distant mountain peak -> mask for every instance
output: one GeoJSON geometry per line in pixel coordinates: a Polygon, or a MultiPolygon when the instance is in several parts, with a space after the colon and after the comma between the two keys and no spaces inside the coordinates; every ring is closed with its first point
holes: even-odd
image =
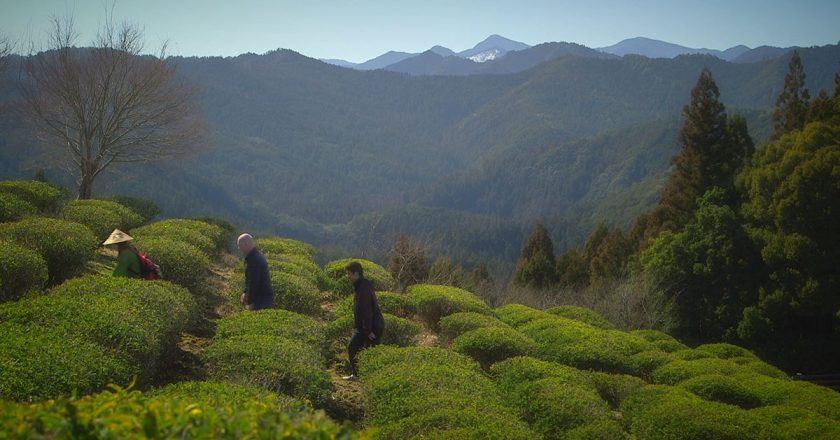
{"type": "Polygon", "coordinates": [[[450,49],[443,46],[437,45],[436,45],[429,49],[429,50],[437,54],[445,57],[448,56],[452,56],[456,55],[456,53],[450,49]]]}

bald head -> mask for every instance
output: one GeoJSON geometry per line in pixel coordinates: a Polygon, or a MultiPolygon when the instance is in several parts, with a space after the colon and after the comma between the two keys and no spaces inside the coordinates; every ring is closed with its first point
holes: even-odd
{"type": "Polygon", "coordinates": [[[244,233],[239,236],[237,240],[237,244],[239,248],[243,255],[247,255],[253,250],[255,246],[253,236],[247,233],[244,233]]]}

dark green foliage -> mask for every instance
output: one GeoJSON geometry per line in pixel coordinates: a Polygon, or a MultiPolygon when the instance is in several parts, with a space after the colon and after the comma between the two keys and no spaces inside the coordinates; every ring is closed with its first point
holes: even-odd
{"type": "Polygon", "coordinates": [[[163,273],[163,278],[193,290],[200,288],[210,268],[211,263],[207,255],[198,248],[186,242],[161,238],[144,238],[137,241],[137,247],[156,263],[160,266],[163,273]]]}
{"type": "Polygon", "coordinates": [[[553,285],[557,280],[556,263],[552,241],[544,225],[540,223],[536,225],[528,240],[524,245],[515,271],[514,281],[517,285],[544,288],[553,285]]]}
{"type": "Polygon", "coordinates": [[[618,422],[608,419],[604,419],[599,421],[584,424],[565,433],[564,438],[568,440],[626,440],[632,438],[626,433],[618,422]]]}
{"type": "Polygon", "coordinates": [[[686,350],[690,348],[666,333],[656,330],[644,329],[646,330],[636,330],[629,332],[632,334],[643,338],[651,342],[653,346],[657,349],[668,353],[672,353],[681,350],[686,350]]]}
{"type": "Polygon", "coordinates": [[[475,359],[486,368],[494,363],[512,357],[533,355],[537,350],[537,346],[531,339],[519,332],[507,326],[493,326],[479,328],[465,332],[452,340],[451,348],[455,351],[465,354],[475,359]]]}
{"type": "Polygon", "coordinates": [[[0,321],[9,337],[3,339],[0,354],[0,383],[4,384],[2,396],[15,399],[45,398],[68,394],[76,388],[81,393],[91,392],[102,388],[109,383],[128,384],[134,376],[139,376],[140,383],[147,384],[166,356],[173,348],[180,332],[188,323],[196,307],[191,295],[185,290],[163,281],[151,282],[106,276],[88,276],[74,279],[54,288],[48,295],[28,297],[14,303],[0,305],[0,321]]]}
{"type": "Polygon", "coordinates": [[[239,312],[224,317],[217,322],[216,333],[217,338],[225,338],[249,335],[263,335],[280,337],[296,340],[313,347],[323,346],[325,342],[325,328],[323,323],[310,317],[286,310],[268,309],[264,310],[239,312]]]}
{"type": "Polygon", "coordinates": [[[655,349],[653,350],[643,351],[630,356],[630,360],[634,373],[643,377],[648,378],[652,372],[661,366],[675,360],[672,356],[666,352],[655,349]]]}
{"type": "Polygon", "coordinates": [[[554,315],[576,320],[604,329],[615,329],[615,325],[608,321],[593,310],[582,307],[570,305],[560,305],[545,310],[546,312],[554,315]]]}
{"type": "Polygon", "coordinates": [[[555,317],[555,315],[520,304],[508,304],[494,309],[494,314],[503,322],[516,328],[524,325],[535,320],[555,317]]]}
{"type": "Polygon", "coordinates": [[[463,267],[454,263],[451,257],[445,256],[438,256],[430,266],[427,282],[431,284],[446,285],[462,288],[467,288],[468,284],[473,287],[489,281],[489,274],[486,267],[475,267],[478,271],[469,276],[464,273],[463,267]]]}
{"type": "Polygon", "coordinates": [[[270,272],[273,290],[275,295],[273,307],[284,309],[308,315],[317,315],[320,311],[320,303],[319,290],[316,285],[309,280],[303,277],[283,272],[275,271],[270,272]]]}
{"type": "Polygon", "coordinates": [[[640,439],[682,440],[687,438],[732,440],[751,439],[779,439],[778,433],[768,420],[734,406],[704,400],[679,388],[658,385],[642,387],[627,398],[621,406],[622,414],[631,434],[640,439]]]}
{"type": "Polygon", "coordinates": [[[87,199],[83,200],[74,200],[69,202],[64,206],[62,215],[65,219],[86,225],[101,239],[105,239],[115,229],[120,229],[124,231],[128,231],[144,222],[143,218],[131,209],[116,202],[107,200],[87,199]]]}
{"type": "Polygon", "coordinates": [[[802,381],[796,381],[785,378],[775,378],[760,374],[750,373],[736,375],[735,379],[758,397],[763,405],[784,405],[796,407],[817,413],[834,420],[840,423],[840,394],[828,388],[802,381]]]}
{"type": "Polygon", "coordinates": [[[86,227],[80,224],[57,219],[45,218],[29,218],[18,222],[0,225],[0,238],[16,242],[39,253],[43,257],[47,264],[49,272],[49,284],[56,284],[80,273],[84,269],[85,265],[93,256],[98,244],[96,236],[86,227]]]}
{"type": "Polygon", "coordinates": [[[788,66],[788,71],[784,79],[783,88],[777,99],[775,108],[772,116],[774,127],[773,139],[778,139],[783,135],[797,130],[801,130],[805,123],[809,111],[810,101],[810,94],[805,85],[806,74],[798,51],[794,50],[788,66]]]}
{"type": "Polygon", "coordinates": [[[626,398],[638,389],[648,384],[643,380],[634,376],[622,374],[612,374],[594,371],[586,372],[590,383],[594,386],[598,393],[612,408],[617,409],[626,398]]]}
{"type": "Polygon", "coordinates": [[[241,336],[217,337],[213,341],[201,355],[208,368],[208,375],[211,379],[258,386],[273,391],[308,399],[317,405],[325,403],[329,397],[330,381],[325,369],[325,359],[320,351],[300,341],[276,336],[260,334],[249,334],[241,336]]]}
{"type": "Polygon", "coordinates": [[[480,372],[478,365],[465,356],[441,348],[418,347],[400,348],[384,346],[378,346],[361,351],[359,364],[360,374],[364,381],[366,398],[369,410],[366,414],[368,423],[377,429],[381,438],[400,439],[426,436],[430,438],[488,438],[529,439],[534,437],[534,433],[515,415],[515,411],[506,405],[492,382],[480,372]]]}
{"type": "Polygon", "coordinates": [[[442,317],[455,313],[471,311],[491,315],[492,311],[486,303],[474,294],[454,287],[420,284],[409,287],[407,295],[416,306],[418,315],[425,321],[430,328],[439,330],[439,322],[442,317]]]}
{"type": "Polygon", "coordinates": [[[490,315],[474,312],[459,312],[447,316],[440,319],[439,323],[440,329],[440,336],[445,340],[450,341],[462,334],[476,329],[488,327],[508,327],[508,325],[490,315]]]}
{"type": "Polygon", "coordinates": [[[750,410],[751,414],[761,417],[775,425],[782,438],[788,440],[810,440],[814,439],[827,440],[840,438],[840,422],[831,419],[814,412],[791,406],[773,405],[750,410]]]}
{"type": "Polygon", "coordinates": [[[557,267],[558,281],[559,285],[573,287],[586,286],[590,280],[588,262],[585,258],[583,253],[575,248],[571,248],[557,259],[557,267]]]}
{"type": "Polygon", "coordinates": [[[38,253],[13,242],[0,240],[0,302],[16,299],[28,291],[36,291],[42,289],[48,280],[48,271],[46,262],[38,253]]]}
{"type": "Polygon", "coordinates": [[[677,360],[687,360],[708,359],[717,357],[714,354],[709,352],[696,350],[688,348],[685,348],[674,351],[670,353],[671,357],[677,360]]]}
{"type": "Polygon", "coordinates": [[[733,377],[714,374],[696,376],[680,383],[679,387],[687,390],[707,400],[720,402],[738,406],[745,409],[755,408],[762,405],[761,399],[751,390],[733,377]]]}
{"type": "Polygon", "coordinates": [[[276,254],[297,255],[310,258],[315,256],[315,250],[313,246],[307,243],[301,241],[288,238],[276,237],[269,237],[265,238],[259,238],[255,239],[255,243],[261,250],[264,254],[276,254]]]}
{"type": "Polygon", "coordinates": [[[131,209],[141,217],[142,221],[141,223],[146,223],[152,220],[161,213],[161,209],[151,200],[128,196],[114,196],[109,199],[131,209]]]}
{"type": "Polygon", "coordinates": [[[592,391],[555,378],[547,378],[534,381],[524,386],[518,402],[523,411],[523,418],[530,423],[532,427],[546,438],[553,439],[563,438],[567,431],[591,422],[609,419],[610,410],[606,402],[592,391]]]}
{"type": "Polygon", "coordinates": [[[746,349],[738,346],[726,343],[711,343],[700,345],[694,348],[697,350],[708,352],[722,359],[729,359],[739,357],[746,357],[755,359],[759,359],[753,353],[746,349]]]}
{"type": "Polygon", "coordinates": [[[160,389],[143,393],[117,387],[99,394],[32,404],[19,404],[0,402],[0,431],[15,434],[25,438],[33,437],[62,438],[211,438],[234,439],[249,437],[259,432],[259,438],[330,438],[346,440],[356,437],[349,426],[336,424],[321,412],[314,412],[302,403],[288,397],[237,384],[208,382],[183,382],[160,389]]]}
{"type": "Polygon", "coordinates": [[[25,217],[30,216],[36,213],[36,209],[35,206],[13,194],[5,193],[0,193],[0,223],[4,222],[15,221],[25,217]]]}
{"type": "Polygon", "coordinates": [[[705,359],[683,360],[677,360],[662,366],[653,371],[652,376],[653,380],[657,383],[673,385],[686,380],[699,376],[713,374],[728,376],[736,374],[756,373],[770,377],[779,377],[773,372],[765,371],[759,368],[754,368],[750,365],[741,365],[729,360],[714,358],[703,358],[705,359]]]}
{"type": "Polygon", "coordinates": [[[373,262],[367,260],[354,258],[346,258],[328,263],[324,268],[325,275],[332,281],[332,290],[336,293],[342,295],[347,295],[353,292],[352,285],[346,277],[345,266],[351,262],[355,261],[361,263],[366,278],[372,282],[376,291],[385,290],[392,290],[395,286],[394,278],[381,266],[373,262]]]}
{"type": "Polygon", "coordinates": [[[755,273],[761,273],[761,258],[743,227],[737,213],[724,203],[725,195],[723,190],[715,188],[699,199],[697,210],[683,230],[677,233],[666,232],[659,236],[642,255],[642,261],[646,270],[653,275],[673,304],[674,324],[671,332],[685,340],[700,342],[734,338],[744,308],[755,301],[755,293],[762,278],[755,273]]]}
{"type": "Polygon", "coordinates": [[[25,201],[33,205],[40,211],[44,213],[53,213],[58,211],[63,193],[59,187],[45,182],[35,181],[18,180],[14,181],[0,181],[0,193],[12,194],[25,201]]]}
{"type": "Polygon", "coordinates": [[[502,391],[511,397],[521,393],[524,385],[541,379],[550,378],[561,380],[569,384],[584,387],[588,387],[595,392],[595,388],[586,372],[577,369],[569,366],[525,356],[520,356],[507,359],[494,364],[490,368],[490,373],[502,391]]]}

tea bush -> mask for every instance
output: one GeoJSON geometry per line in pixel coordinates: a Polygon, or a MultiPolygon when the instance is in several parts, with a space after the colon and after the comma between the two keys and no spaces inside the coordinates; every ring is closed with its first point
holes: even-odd
{"type": "Polygon", "coordinates": [[[145,238],[137,241],[137,247],[162,268],[163,278],[193,290],[201,286],[211,266],[210,260],[206,254],[194,246],[185,242],[168,240],[163,238],[145,238]]]}
{"type": "Polygon", "coordinates": [[[779,405],[773,405],[750,410],[749,412],[766,420],[773,424],[782,438],[792,440],[833,439],[840,438],[840,423],[817,413],[796,407],[779,405]]]}
{"type": "Polygon", "coordinates": [[[470,356],[486,368],[494,363],[511,357],[532,355],[537,351],[536,344],[528,337],[509,327],[483,327],[462,334],[453,340],[451,348],[455,351],[470,356]]]}
{"type": "Polygon", "coordinates": [[[778,405],[793,406],[810,411],[840,422],[840,393],[824,387],[807,382],[773,378],[755,373],[738,374],[735,379],[758,397],[764,406],[778,405]]]}
{"type": "Polygon", "coordinates": [[[84,200],[74,200],[69,202],[64,206],[63,215],[65,219],[87,225],[100,238],[106,238],[116,228],[127,231],[140,225],[144,222],[142,217],[131,209],[116,202],[107,200],[86,199],[84,200]]]}
{"type": "Polygon", "coordinates": [[[492,315],[492,309],[479,297],[467,291],[455,287],[423,284],[419,284],[409,287],[407,294],[411,301],[416,305],[417,313],[427,324],[431,329],[439,330],[439,321],[442,317],[459,312],[475,312],[492,315]]]}
{"type": "Polygon", "coordinates": [[[713,343],[711,344],[705,344],[695,347],[695,350],[706,352],[711,354],[721,359],[728,359],[738,357],[743,357],[755,359],[759,358],[747,349],[726,343],[713,343]]]}
{"type": "Polygon", "coordinates": [[[173,242],[189,244],[208,256],[213,255],[216,251],[215,243],[208,237],[197,230],[175,225],[163,225],[161,226],[159,222],[130,230],[129,234],[140,243],[149,240],[164,240],[173,242]]]}
{"type": "Polygon", "coordinates": [[[305,278],[287,273],[275,271],[270,272],[271,281],[275,297],[273,307],[287,310],[308,315],[316,315],[321,311],[320,304],[320,293],[316,285],[305,278]]]}
{"type": "Polygon", "coordinates": [[[652,372],[661,366],[671,362],[675,359],[667,353],[659,350],[650,350],[630,355],[630,362],[632,366],[633,373],[642,377],[649,378],[652,372]]]}
{"type": "Polygon", "coordinates": [[[609,420],[611,412],[608,404],[594,392],[581,386],[571,384],[559,379],[551,377],[534,381],[524,386],[518,402],[523,411],[523,418],[530,423],[533,429],[541,434],[546,438],[563,438],[566,432],[573,429],[589,423],[609,420]]]}
{"type": "Polygon", "coordinates": [[[656,330],[645,329],[643,330],[636,330],[629,332],[632,334],[643,338],[649,341],[657,349],[668,353],[672,353],[676,351],[689,349],[689,347],[679,341],[666,333],[656,330]]]}
{"type": "Polygon", "coordinates": [[[214,380],[227,381],[248,385],[255,385],[268,390],[307,399],[318,405],[325,403],[329,397],[331,384],[325,369],[326,361],[321,351],[301,341],[276,336],[260,334],[248,334],[221,338],[216,337],[201,355],[208,369],[208,377],[214,380]]]}
{"type": "Polygon", "coordinates": [[[433,438],[485,438],[530,439],[535,435],[503,401],[492,381],[482,374],[476,363],[464,356],[444,349],[428,347],[413,347],[401,348],[386,346],[378,346],[362,351],[359,356],[359,369],[365,385],[366,400],[369,410],[367,420],[378,432],[379,438],[398,439],[422,437],[433,438]]]}
{"type": "MultiPolygon", "coordinates": [[[[103,365],[113,364],[114,373],[96,376],[101,382],[88,381],[90,390],[101,388],[110,382],[127,384],[126,376],[120,373],[129,370],[133,374],[138,374],[141,383],[148,383],[165,357],[173,350],[179,334],[194,315],[196,305],[191,295],[184,289],[162,281],[152,282],[98,275],[72,279],[52,289],[47,295],[28,297],[14,303],[0,305],[0,321],[27,328],[28,334],[42,342],[44,353],[39,354],[37,363],[25,358],[14,357],[6,359],[10,366],[25,367],[23,371],[53,368],[52,364],[64,362],[60,347],[64,338],[83,341],[79,346],[103,352],[103,365]],[[125,368],[126,361],[137,368],[125,368]]],[[[29,390],[40,396],[52,396],[54,392],[69,393],[73,388],[74,368],[68,371],[70,378],[63,388],[47,383],[31,382],[29,390]],[[40,393],[39,389],[50,390],[47,394],[40,393]]],[[[91,361],[82,367],[99,371],[95,356],[79,355],[91,361]]],[[[12,356],[23,356],[29,349],[10,347],[9,353],[19,353],[12,356]]],[[[25,335],[13,340],[15,344],[28,344],[25,335]]],[[[44,377],[43,380],[58,380],[44,377]]]]}
{"type": "Polygon", "coordinates": [[[720,375],[729,376],[740,373],[746,373],[754,371],[747,366],[742,366],[728,360],[713,358],[703,358],[705,359],[687,360],[678,360],[664,365],[653,371],[651,377],[656,383],[674,385],[680,382],[702,375],[716,374],[720,375]]]}
{"type": "Polygon", "coordinates": [[[42,289],[48,280],[48,270],[46,262],[38,253],[12,242],[0,240],[0,302],[16,299],[29,291],[36,291],[42,289]]]}
{"type": "Polygon", "coordinates": [[[512,398],[516,398],[523,390],[523,386],[535,381],[547,378],[557,379],[573,385],[588,387],[592,391],[596,390],[592,384],[587,373],[569,366],[525,356],[510,358],[494,364],[490,368],[490,374],[504,393],[512,398]]]}
{"type": "Polygon", "coordinates": [[[634,376],[622,374],[611,374],[602,372],[592,371],[587,373],[590,382],[595,388],[599,395],[613,408],[617,409],[626,398],[638,389],[648,384],[643,380],[634,376]]]}
{"type": "Polygon", "coordinates": [[[501,327],[510,328],[509,326],[496,318],[492,316],[474,312],[459,312],[443,317],[440,321],[440,335],[445,341],[450,341],[462,334],[472,330],[488,327],[501,327]]]}
{"type": "Polygon", "coordinates": [[[776,429],[765,419],[735,406],[704,400],[686,391],[676,387],[657,385],[649,385],[639,389],[627,398],[621,405],[622,413],[631,433],[639,439],[682,439],[693,438],[716,439],[775,439],[780,437],[776,429]]]}
{"type": "Polygon", "coordinates": [[[46,213],[53,213],[57,212],[60,206],[63,195],[62,189],[54,185],[45,182],[21,180],[14,180],[12,181],[0,181],[0,193],[11,194],[33,205],[40,211],[46,213]]]}
{"type": "Polygon", "coordinates": [[[258,335],[275,336],[295,340],[312,347],[323,347],[326,339],[325,334],[325,327],[323,323],[310,317],[286,310],[272,309],[264,309],[264,310],[241,312],[225,316],[217,321],[216,337],[220,339],[239,336],[258,335]]]}
{"type": "Polygon", "coordinates": [[[0,193],[0,223],[18,220],[28,216],[34,215],[37,211],[36,207],[30,203],[12,194],[0,193]]]}
{"type": "Polygon", "coordinates": [[[713,354],[705,351],[701,351],[688,348],[689,349],[682,349],[674,351],[670,353],[671,357],[675,360],[692,360],[705,359],[716,358],[713,354]]]}
{"type": "Polygon", "coordinates": [[[33,404],[0,403],[0,430],[13,438],[222,438],[227,439],[250,438],[319,438],[342,439],[362,438],[347,425],[338,425],[319,411],[315,412],[293,399],[254,388],[234,384],[205,382],[187,382],[144,393],[115,387],[111,390],[77,399],[64,399],[33,404]]]}
{"type": "MultiPolygon", "coordinates": [[[[386,291],[376,292],[377,301],[382,312],[404,318],[409,318],[416,313],[416,306],[408,295],[386,291]]],[[[348,315],[352,315],[353,311],[352,309],[354,300],[354,296],[348,296],[338,301],[333,314],[337,317],[348,315]]]]}
{"type": "Polygon", "coordinates": [[[516,328],[520,327],[538,319],[551,318],[555,316],[544,311],[535,309],[521,304],[509,304],[495,308],[494,313],[499,319],[507,324],[516,328]]]}
{"type": "Polygon", "coordinates": [[[113,196],[108,199],[111,200],[130,209],[140,216],[142,220],[140,224],[147,223],[161,213],[161,209],[152,201],[145,199],[129,196],[113,196]]]}
{"type": "Polygon", "coordinates": [[[13,223],[0,224],[0,239],[16,242],[39,253],[47,263],[49,275],[49,284],[56,284],[82,272],[87,262],[92,258],[99,243],[96,237],[86,226],[76,223],[58,219],[46,218],[29,218],[13,223]]]}
{"type": "Polygon", "coordinates": [[[347,295],[353,293],[353,287],[346,277],[345,266],[351,262],[359,262],[363,269],[365,278],[371,281],[376,291],[387,291],[392,290],[395,286],[394,280],[388,271],[381,266],[373,262],[367,260],[354,258],[347,258],[330,262],[324,268],[325,275],[330,280],[331,288],[336,294],[343,295],[347,295]]]}
{"type": "Polygon", "coordinates": [[[313,258],[315,254],[315,250],[313,246],[307,243],[301,241],[288,238],[273,237],[255,239],[256,245],[266,254],[277,254],[298,255],[309,259],[313,258]]]}
{"type": "Polygon", "coordinates": [[[621,331],[600,329],[578,321],[560,317],[553,317],[544,319],[538,319],[518,328],[522,333],[532,338],[538,345],[540,357],[549,360],[566,364],[583,369],[591,369],[619,373],[636,373],[636,366],[630,357],[634,354],[653,349],[649,342],[639,337],[621,331]]]}
{"type": "Polygon", "coordinates": [[[544,310],[548,313],[567,318],[578,320],[599,328],[611,330],[616,328],[615,325],[604,318],[594,311],[583,307],[568,305],[561,305],[544,310]]]}
{"type": "Polygon", "coordinates": [[[566,432],[563,438],[567,440],[630,440],[631,438],[629,434],[625,432],[619,423],[613,420],[605,419],[593,422],[586,423],[566,432]]]}
{"type": "Polygon", "coordinates": [[[720,402],[738,406],[745,409],[755,408],[762,405],[761,399],[751,390],[733,377],[713,374],[709,375],[703,375],[694,377],[680,383],[679,387],[687,390],[698,396],[708,400],[720,402]]]}

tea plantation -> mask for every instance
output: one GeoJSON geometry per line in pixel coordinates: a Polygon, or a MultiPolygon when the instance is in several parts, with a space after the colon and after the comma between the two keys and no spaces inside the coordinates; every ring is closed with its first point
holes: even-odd
{"type": "Polygon", "coordinates": [[[793,379],[744,348],[722,343],[690,347],[658,330],[623,331],[591,310],[564,305],[541,311],[515,303],[493,308],[480,297],[456,287],[419,284],[398,293],[389,272],[374,262],[358,259],[375,286],[386,325],[382,343],[359,354],[360,381],[342,382],[347,340],[352,330],[352,288],[342,275],[349,258],[319,266],[314,246],[287,238],[258,236],[256,241],[267,257],[276,298],[273,308],[251,312],[238,303],[245,277],[240,256],[233,254],[235,231],[221,221],[190,219],[156,220],[119,199],[66,201],[62,190],[42,182],[0,181],[0,438],[76,438],[559,439],[840,439],[840,392],[793,379]],[[137,246],[163,268],[164,281],[111,278],[115,255],[97,246],[116,227],[135,237],[137,246]]]}

